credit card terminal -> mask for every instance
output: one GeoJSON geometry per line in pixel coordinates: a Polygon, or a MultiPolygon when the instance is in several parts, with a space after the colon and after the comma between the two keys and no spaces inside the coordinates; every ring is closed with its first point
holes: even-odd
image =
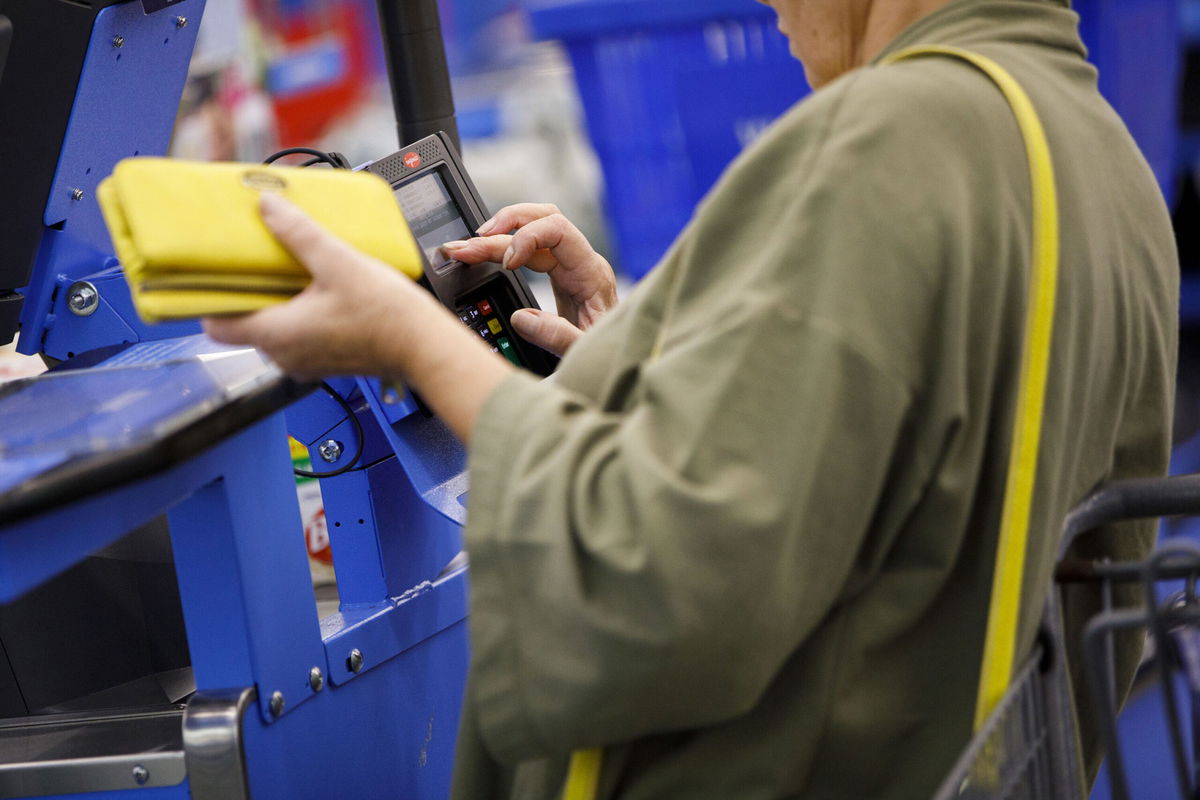
{"type": "Polygon", "coordinates": [[[554,371],[558,359],[519,337],[508,322],[515,309],[539,307],[523,276],[494,263],[471,265],[447,258],[439,246],[446,241],[468,239],[490,216],[446,134],[439,132],[416,142],[364,168],[389,182],[417,241],[427,257],[426,276],[430,290],[470,328],[477,332],[493,350],[517,365],[544,376],[554,371]]]}

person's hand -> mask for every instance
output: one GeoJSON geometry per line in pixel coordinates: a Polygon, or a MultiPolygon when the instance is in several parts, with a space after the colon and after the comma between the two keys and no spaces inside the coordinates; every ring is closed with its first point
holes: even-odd
{"type": "Polygon", "coordinates": [[[401,378],[413,386],[462,441],[468,442],[476,419],[489,393],[515,369],[416,283],[330,234],[294,205],[274,195],[264,194],[261,203],[262,219],[281,243],[307,268],[313,278],[309,286],[286,303],[241,316],[205,318],[203,327],[212,338],[231,344],[252,344],[267,353],[287,373],[303,377],[334,375],[376,375],[401,378]]]}
{"type": "Polygon", "coordinates": [[[265,352],[286,372],[303,378],[340,374],[381,374],[385,358],[380,346],[390,338],[400,336],[406,305],[428,303],[431,298],[408,278],[333,236],[287,200],[264,192],[260,205],[263,221],[284,246],[302,262],[312,275],[312,283],[289,302],[247,315],[205,318],[203,327],[210,337],[226,343],[254,345],[265,352]]]}
{"type": "Polygon", "coordinates": [[[527,203],[504,207],[481,227],[477,238],[446,243],[441,247],[449,257],[471,264],[496,260],[509,270],[523,266],[549,275],[555,296],[558,316],[532,309],[518,310],[511,319],[514,328],[525,339],[559,356],[581,335],[617,303],[615,275],[609,263],[593,249],[583,234],[552,205],[527,203]]]}

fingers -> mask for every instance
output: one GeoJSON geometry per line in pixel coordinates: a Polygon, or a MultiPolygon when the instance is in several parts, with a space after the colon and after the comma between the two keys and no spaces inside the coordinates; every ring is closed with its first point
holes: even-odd
{"type": "Polygon", "coordinates": [[[476,233],[481,236],[486,236],[498,233],[506,233],[514,229],[522,227],[538,219],[561,213],[557,206],[553,204],[533,203],[522,203],[504,207],[478,229],[476,233]]]}
{"type": "Polygon", "coordinates": [[[299,378],[321,377],[344,373],[338,344],[334,339],[336,334],[326,331],[314,345],[314,339],[305,333],[307,314],[297,312],[294,301],[255,312],[233,316],[209,317],[202,319],[203,331],[215,341],[233,345],[250,345],[264,353],[287,374],[299,378]]]}
{"type": "Polygon", "coordinates": [[[513,314],[510,321],[517,333],[530,342],[560,357],[582,335],[582,331],[562,317],[535,309],[520,309],[513,314]]]}
{"type": "Polygon", "coordinates": [[[202,320],[203,330],[210,338],[218,342],[233,345],[257,344],[261,337],[261,326],[258,322],[258,314],[244,314],[235,316],[213,317],[207,317],[202,320]]]}
{"type": "Polygon", "coordinates": [[[568,271],[593,267],[600,256],[595,252],[586,238],[567,218],[560,214],[552,214],[529,223],[515,232],[501,262],[506,268],[514,269],[520,266],[526,266],[539,271],[550,271],[543,267],[547,259],[536,257],[538,251],[545,250],[552,254],[554,263],[550,268],[561,266],[568,271]]]}
{"type": "MultiPolygon", "coordinates": [[[[487,262],[502,262],[511,244],[512,237],[504,233],[492,236],[478,237],[463,241],[453,241],[444,243],[441,247],[448,257],[469,264],[477,264],[487,262]]],[[[548,250],[538,250],[532,254],[526,266],[540,272],[548,272],[558,266],[558,259],[548,250]]],[[[517,269],[521,264],[508,264],[509,269],[517,269]]]]}
{"type": "Polygon", "coordinates": [[[500,262],[511,241],[511,236],[503,234],[498,235],[446,242],[441,247],[448,257],[470,264],[475,264],[487,262],[500,262]]]}
{"type": "Polygon", "coordinates": [[[298,207],[284,198],[270,192],[263,192],[260,201],[260,213],[265,224],[285,248],[317,278],[358,255],[356,251],[343,241],[329,233],[298,207]]]}

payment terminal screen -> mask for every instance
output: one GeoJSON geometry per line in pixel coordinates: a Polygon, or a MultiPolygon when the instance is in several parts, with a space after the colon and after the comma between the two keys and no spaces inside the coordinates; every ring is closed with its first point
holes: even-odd
{"type": "Polygon", "coordinates": [[[471,234],[452,196],[438,173],[434,171],[396,189],[395,193],[415,237],[424,251],[431,266],[436,269],[448,262],[438,248],[446,241],[468,239],[471,234]]]}

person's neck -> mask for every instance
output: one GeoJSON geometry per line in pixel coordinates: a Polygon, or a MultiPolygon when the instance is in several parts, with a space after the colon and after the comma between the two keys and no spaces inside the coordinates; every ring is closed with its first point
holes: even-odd
{"type": "Polygon", "coordinates": [[[853,50],[854,68],[868,64],[908,27],[953,1],[951,0],[888,0],[888,2],[872,2],[869,6],[861,28],[861,34],[853,50]]]}

